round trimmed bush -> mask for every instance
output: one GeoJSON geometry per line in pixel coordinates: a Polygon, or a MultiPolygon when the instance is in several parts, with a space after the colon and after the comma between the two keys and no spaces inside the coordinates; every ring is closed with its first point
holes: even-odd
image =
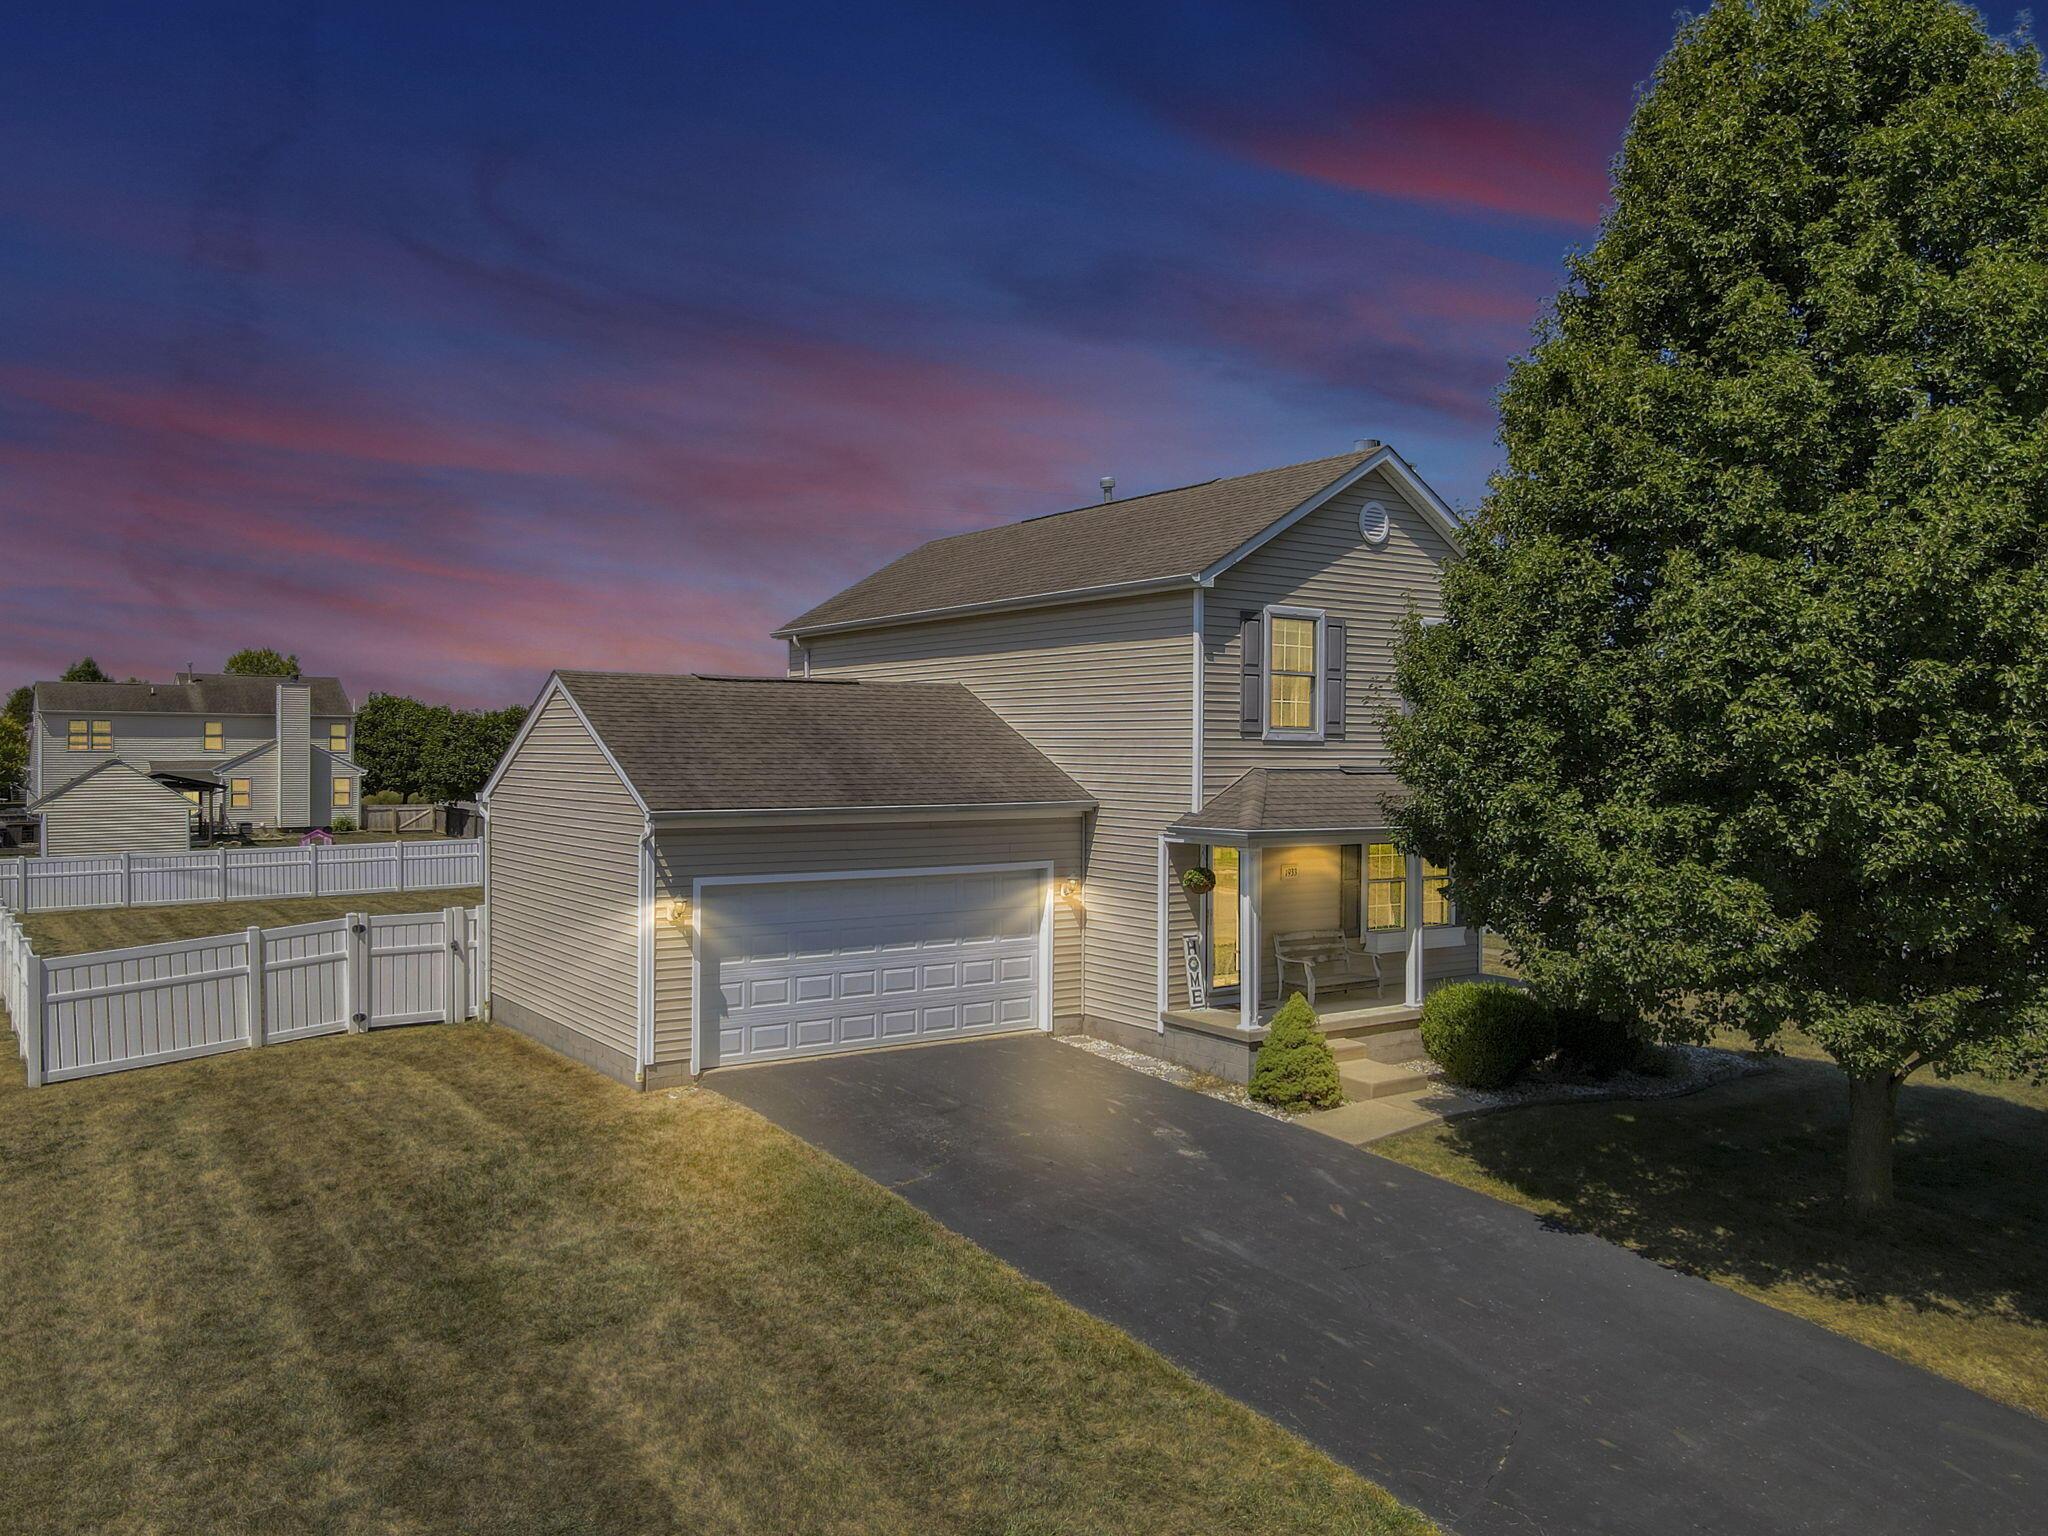
{"type": "Polygon", "coordinates": [[[1634,1065],[1643,1052],[1643,1042],[1636,1036],[1625,1018],[1582,1007],[1565,1007],[1555,1012],[1556,1050],[1563,1065],[1596,1077],[1607,1077],[1634,1065]]]}
{"type": "Polygon", "coordinates": [[[1336,1062],[1318,1027],[1317,1016],[1301,993],[1296,992],[1274,1017],[1256,1056],[1248,1091],[1251,1098],[1291,1111],[1337,1107],[1343,1100],[1336,1062]]]}
{"type": "Polygon", "coordinates": [[[1550,1054],[1556,1039],[1550,1011],[1525,989],[1497,982],[1460,983],[1445,986],[1426,996],[1419,1028],[1424,1050],[1452,1082],[1475,1089],[1492,1090],[1509,1086],[1534,1062],[1550,1054]]]}

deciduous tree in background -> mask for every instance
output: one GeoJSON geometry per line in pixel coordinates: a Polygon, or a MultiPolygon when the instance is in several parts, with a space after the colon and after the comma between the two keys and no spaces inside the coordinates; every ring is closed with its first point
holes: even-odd
{"type": "Polygon", "coordinates": [[[1943,0],[1721,0],[1685,27],[1632,118],[1609,215],[1500,401],[1507,458],[1444,584],[1446,622],[1406,633],[1397,678],[1412,713],[1388,721],[1393,756],[1414,794],[1403,815],[1410,840],[1450,865],[1465,910],[1503,931],[1553,990],[1679,1031],[1733,1023],[1761,1042],[1795,1025],[1829,1051],[1850,1080],[1849,1192],[1864,1209],[1890,1202],[1896,1091],[1914,1071],[2040,1073],[2048,1063],[2048,242],[2048,103],[2035,50],[1991,41],[1973,14],[1943,0]]]}
{"type": "Polygon", "coordinates": [[[468,799],[477,795],[527,714],[523,705],[492,711],[457,711],[445,705],[429,705],[410,697],[374,693],[359,707],[356,723],[356,760],[364,772],[366,791],[435,800],[468,799]]]}
{"type": "Polygon", "coordinates": [[[10,714],[0,714],[0,803],[20,799],[25,793],[28,759],[26,731],[10,714]]]}
{"type": "Polygon", "coordinates": [[[90,655],[72,664],[61,674],[60,682],[84,682],[95,683],[112,681],[90,655]]]}
{"type": "Polygon", "coordinates": [[[287,656],[268,648],[251,648],[237,651],[228,657],[224,665],[224,673],[237,675],[296,677],[300,672],[299,661],[295,654],[287,656]]]}

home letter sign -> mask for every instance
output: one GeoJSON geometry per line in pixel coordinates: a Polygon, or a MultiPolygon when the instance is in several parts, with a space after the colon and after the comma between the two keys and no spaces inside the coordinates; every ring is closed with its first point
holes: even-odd
{"type": "Polygon", "coordinates": [[[1206,992],[1201,937],[1195,933],[1183,936],[1184,959],[1190,1004],[1194,1008],[1206,1008],[1206,992]]]}

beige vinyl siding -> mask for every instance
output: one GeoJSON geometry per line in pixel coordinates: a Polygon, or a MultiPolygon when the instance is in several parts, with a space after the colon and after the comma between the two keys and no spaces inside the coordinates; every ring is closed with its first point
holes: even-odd
{"type": "Polygon", "coordinates": [[[1378,718],[1393,701],[1392,656],[1398,625],[1411,604],[1423,618],[1440,613],[1440,572],[1453,551],[1443,537],[1385,476],[1376,471],[1219,576],[1205,600],[1204,798],[1219,792],[1253,767],[1386,766],[1378,718]],[[1324,609],[1328,617],[1348,623],[1345,739],[1326,743],[1270,742],[1240,736],[1241,614],[1276,604],[1324,609]],[[1367,500],[1379,500],[1390,512],[1391,531],[1384,545],[1370,547],[1359,534],[1358,511],[1367,500]]]}
{"type": "Polygon", "coordinates": [[[51,856],[117,853],[122,851],[153,852],[183,851],[190,847],[190,817],[194,807],[180,794],[123,763],[116,763],[97,774],[62,791],[42,809],[42,852],[51,856]]]}
{"type": "Polygon", "coordinates": [[[336,815],[351,817],[360,827],[362,818],[360,774],[358,770],[326,751],[324,732],[316,735],[311,752],[310,787],[310,803],[314,825],[328,826],[336,815]],[[352,791],[347,806],[337,806],[332,801],[332,779],[343,776],[350,780],[352,791]]]}
{"type": "Polygon", "coordinates": [[[637,1058],[639,847],[645,821],[638,805],[565,698],[553,691],[491,793],[487,826],[492,994],[624,1056],[629,1064],[637,1058]]]}
{"type": "Polygon", "coordinates": [[[219,770],[224,790],[231,790],[232,779],[243,778],[250,780],[251,806],[247,809],[237,809],[231,805],[232,793],[222,795],[226,818],[230,823],[248,821],[260,825],[276,825],[277,790],[276,786],[277,754],[274,745],[242,761],[225,763],[219,770]]]}
{"type": "Polygon", "coordinates": [[[277,690],[276,734],[277,762],[277,824],[283,828],[314,826],[311,786],[311,689],[282,683],[277,690]]]}
{"type": "MultiPolygon", "coordinates": [[[[1284,934],[1338,929],[1340,917],[1341,853],[1337,844],[1267,846],[1263,851],[1262,1001],[1270,1005],[1280,1001],[1273,941],[1284,934]]],[[[1426,983],[1478,974],[1480,967],[1478,931],[1468,928],[1464,944],[1425,949],[1424,975],[1426,983]]],[[[1382,972],[1389,985],[1398,987],[1406,965],[1405,948],[1381,953],[1382,972]]],[[[1299,987],[1298,973],[1290,973],[1290,987],[1299,987]]]]}
{"type": "MultiPolygon", "coordinates": [[[[890,821],[864,824],[803,824],[657,829],[655,848],[656,898],[691,898],[694,880],[713,876],[820,873],[1018,863],[1051,862],[1054,882],[1081,876],[1082,818],[1072,816],[947,822],[890,821]]],[[[656,1066],[687,1070],[693,1062],[691,941],[688,930],[666,924],[656,929],[654,1033],[656,1066]]],[[[1082,1010],[1082,931],[1079,917],[1068,905],[1055,901],[1053,929],[1053,1014],[1056,1021],[1078,1018],[1082,1010]]],[[[705,897],[715,904],[716,886],[705,897]]]]}
{"type": "Polygon", "coordinates": [[[113,757],[137,766],[160,761],[200,761],[223,764],[244,752],[273,742],[274,720],[268,716],[210,716],[165,713],[96,715],[38,714],[36,746],[43,789],[51,792],[113,757]],[[68,724],[72,718],[100,718],[112,721],[114,745],[113,751],[72,753],[66,747],[68,724]],[[225,746],[218,752],[205,750],[203,732],[206,718],[222,721],[225,746]]]}
{"type": "Polygon", "coordinates": [[[1084,936],[1083,1005],[1086,1014],[1142,1028],[1157,1028],[1157,840],[1166,824],[1189,809],[1192,768],[1192,594],[1173,593],[819,637],[809,642],[811,677],[851,676],[963,683],[1099,801],[1087,852],[1088,917],[1084,936]]]}

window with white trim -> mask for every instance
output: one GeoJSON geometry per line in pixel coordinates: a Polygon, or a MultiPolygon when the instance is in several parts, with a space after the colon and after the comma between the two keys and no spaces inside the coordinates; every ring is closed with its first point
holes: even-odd
{"type": "Polygon", "coordinates": [[[335,753],[346,754],[348,749],[348,725],[343,722],[331,722],[328,728],[328,750],[335,753]]]}
{"type": "Polygon", "coordinates": [[[1266,736],[1279,739],[1320,740],[1322,735],[1321,680],[1323,653],[1323,616],[1320,611],[1274,607],[1266,610],[1266,736]]]}
{"type": "Polygon", "coordinates": [[[1405,860],[1396,845],[1389,843],[1368,844],[1366,855],[1366,926],[1369,931],[1392,931],[1406,927],[1406,889],[1405,860]]]}
{"type": "Polygon", "coordinates": [[[1449,896],[1447,887],[1448,875],[1445,866],[1422,860],[1422,920],[1426,927],[1451,927],[1457,925],[1456,907],[1449,896]]]}
{"type": "Polygon", "coordinates": [[[224,727],[223,722],[215,720],[204,721],[203,734],[203,751],[216,752],[224,750],[224,727]]]}
{"type": "Polygon", "coordinates": [[[333,776],[331,802],[335,808],[348,808],[352,803],[352,780],[347,776],[333,776]]]}
{"type": "Polygon", "coordinates": [[[251,808],[252,799],[251,792],[251,779],[244,777],[230,779],[229,794],[230,809],[245,810],[251,808]]]}
{"type": "Polygon", "coordinates": [[[81,718],[69,720],[67,731],[67,750],[72,751],[111,751],[113,743],[112,727],[110,720],[90,720],[81,718]]]}

